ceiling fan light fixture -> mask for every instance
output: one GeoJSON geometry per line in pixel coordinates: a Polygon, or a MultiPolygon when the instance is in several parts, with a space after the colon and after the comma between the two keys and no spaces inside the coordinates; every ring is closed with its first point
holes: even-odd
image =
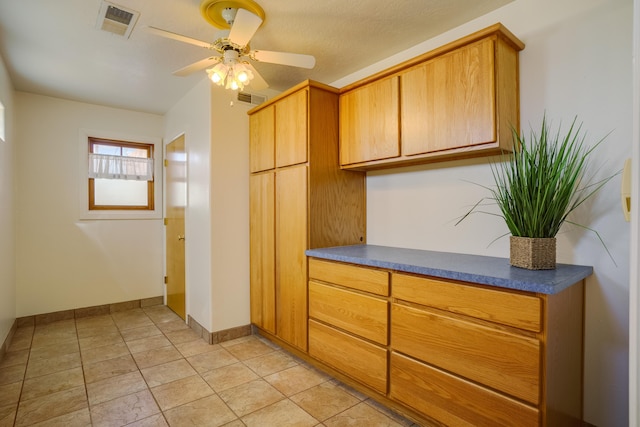
{"type": "Polygon", "coordinates": [[[225,89],[238,90],[242,90],[254,77],[253,72],[244,64],[232,58],[226,58],[221,62],[220,62],[213,67],[206,70],[210,80],[217,85],[225,87],[225,89]]]}
{"type": "Polygon", "coordinates": [[[283,52],[250,50],[250,41],[264,21],[264,12],[254,0],[201,0],[201,11],[207,20],[222,31],[213,43],[206,42],[154,27],[148,27],[153,34],[216,51],[222,56],[210,56],[177,70],[173,74],[177,76],[186,76],[195,71],[205,69],[212,82],[228,89],[241,90],[250,83],[259,91],[269,86],[259,73],[247,59],[259,62],[263,62],[312,69],[315,65],[315,58],[311,55],[283,52]]]}

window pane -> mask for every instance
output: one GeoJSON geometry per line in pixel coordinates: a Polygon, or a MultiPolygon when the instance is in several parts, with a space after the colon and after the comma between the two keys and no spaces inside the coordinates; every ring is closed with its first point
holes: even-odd
{"type": "Polygon", "coordinates": [[[122,147],[122,156],[129,157],[147,158],[148,156],[147,150],[143,149],[128,147],[122,147]]]}
{"type": "Polygon", "coordinates": [[[96,206],[148,206],[148,185],[147,181],[118,180],[106,179],[95,179],[94,184],[94,201],[96,206]]]}
{"type": "Polygon", "coordinates": [[[121,155],[121,147],[112,145],[106,145],[94,144],[93,147],[93,152],[97,154],[120,155],[121,155]]]}

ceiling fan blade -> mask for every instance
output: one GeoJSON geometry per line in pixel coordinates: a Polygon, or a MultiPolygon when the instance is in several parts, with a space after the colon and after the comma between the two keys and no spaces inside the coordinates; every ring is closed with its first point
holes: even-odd
{"type": "Polygon", "coordinates": [[[249,84],[250,88],[257,90],[262,90],[268,88],[269,86],[268,84],[252,65],[248,63],[244,63],[245,66],[251,70],[254,76],[254,77],[249,84]]]}
{"type": "Polygon", "coordinates": [[[172,74],[176,76],[186,76],[192,73],[203,69],[213,65],[221,60],[221,57],[213,56],[193,63],[174,72],[172,74]]]}
{"type": "Polygon", "coordinates": [[[313,56],[309,55],[281,52],[257,50],[250,53],[251,58],[261,62],[265,62],[311,69],[315,66],[315,59],[313,56]]]}
{"type": "Polygon", "coordinates": [[[257,30],[263,22],[261,18],[245,9],[239,8],[237,11],[235,18],[228,37],[231,42],[242,47],[246,46],[257,30]]]}
{"type": "Polygon", "coordinates": [[[157,28],[156,27],[148,26],[146,28],[148,32],[155,35],[171,39],[205,48],[209,49],[213,48],[212,47],[211,43],[199,40],[175,33],[157,28]]]}

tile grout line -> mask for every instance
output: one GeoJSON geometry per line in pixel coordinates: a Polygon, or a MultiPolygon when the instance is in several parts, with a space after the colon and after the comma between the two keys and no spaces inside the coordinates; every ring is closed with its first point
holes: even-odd
{"type": "MultiPolygon", "coordinates": [[[[30,337],[26,363],[25,364],[24,372],[22,378],[22,382],[20,387],[20,391],[18,401],[16,405],[16,412],[14,416],[13,426],[16,427],[18,420],[18,416],[21,404],[23,403],[22,398],[25,383],[27,379],[26,376],[30,359],[31,361],[31,350],[33,345],[33,341],[35,333],[35,324],[31,332],[31,337],[30,337]]],[[[17,328],[16,331],[17,334],[17,328]]]]}
{"type": "MultiPolygon", "coordinates": [[[[127,342],[122,334],[121,328],[116,324],[116,326],[121,337],[126,346],[130,356],[131,356],[137,368],[140,375],[147,386],[147,390],[153,399],[158,408],[160,414],[168,426],[170,425],[162,408],[155,395],[152,391],[145,377],[142,372],[142,368],[140,367],[127,343],[127,342]]],[[[161,329],[157,326],[156,322],[150,317],[149,317],[144,308],[141,308],[143,312],[146,315],[156,328],[158,328],[164,337],[170,342],[171,342],[161,329]]]]}
{"type": "Polygon", "coordinates": [[[85,373],[85,366],[83,358],[83,354],[82,349],[80,343],[80,338],[78,332],[78,328],[77,321],[74,317],[74,326],[76,334],[76,338],[78,343],[78,350],[80,354],[80,363],[82,371],[83,380],[83,384],[85,391],[85,395],[87,403],[87,409],[89,416],[89,422],[91,426],[93,426],[93,422],[90,403],[89,399],[87,383],[85,373]]]}

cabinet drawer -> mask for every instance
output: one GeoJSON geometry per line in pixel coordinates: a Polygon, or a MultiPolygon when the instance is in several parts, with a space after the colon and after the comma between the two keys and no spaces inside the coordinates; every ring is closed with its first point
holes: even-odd
{"type": "Polygon", "coordinates": [[[309,319],[309,354],[314,357],[353,378],[371,387],[381,393],[386,395],[387,387],[387,350],[383,348],[334,329],[309,319]]]}
{"type": "Polygon", "coordinates": [[[309,278],[336,284],[343,286],[384,296],[389,296],[389,272],[346,264],[339,263],[310,258],[309,261],[309,278]]]}
{"type": "Polygon", "coordinates": [[[373,341],[386,346],[388,342],[388,302],[379,298],[372,297],[310,281],[309,286],[309,316],[373,341]]]}
{"type": "Polygon", "coordinates": [[[390,397],[407,405],[447,425],[502,426],[513,426],[522,427],[539,425],[540,414],[537,409],[465,380],[439,370],[402,355],[392,352],[390,360],[390,397]]]}
{"type": "Polygon", "coordinates": [[[393,297],[404,300],[482,319],[535,332],[541,331],[541,302],[540,298],[517,293],[448,282],[440,280],[393,273],[392,278],[392,291],[393,297]]]}
{"type": "Polygon", "coordinates": [[[393,349],[454,373],[535,404],[539,402],[540,343],[535,339],[448,317],[425,310],[421,310],[397,304],[392,304],[391,315],[391,345],[393,349]]]}

